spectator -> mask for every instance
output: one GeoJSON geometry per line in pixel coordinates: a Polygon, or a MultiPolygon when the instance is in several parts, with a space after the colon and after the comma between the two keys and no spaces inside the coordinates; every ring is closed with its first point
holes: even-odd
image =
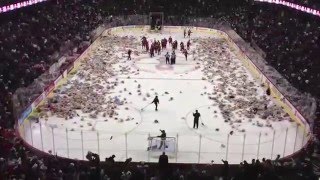
{"type": "Polygon", "coordinates": [[[105,163],[106,161],[107,163],[112,165],[112,164],[116,163],[115,162],[114,158],[117,156],[113,155],[105,159],[105,163]]]}
{"type": "Polygon", "coordinates": [[[226,161],[222,159],[223,164],[223,168],[221,173],[224,180],[227,180],[229,177],[228,178],[229,174],[229,166],[228,161],[226,161]]]}
{"type": "Polygon", "coordinates": [[[165,153],[164,151],[162,154],[162,155],[159,156],[159,160],[158,164],[160,169],[167,169],[169,164],[168,161],[168,157],[165,153]]]}

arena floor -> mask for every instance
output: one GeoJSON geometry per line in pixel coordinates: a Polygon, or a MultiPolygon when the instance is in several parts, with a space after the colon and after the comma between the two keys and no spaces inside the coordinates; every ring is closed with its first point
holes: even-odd
{"type": "MultiPolygon", "coordinates": [[[[114,31],[110,34],[105,33],[96,46],[82,62],[76,73],[70,76],[66,82],[51,95],[50,102],[46,101],[39,108],[40,123],[30,120],[30,126],[25,126],[24,137],[28,143],[41,150],[62,156],[77,159],[84,159],[88,150],[100,154],[101,159],[116,154],[116,160],[123,161],[130,156],[135,161],[157,161],[161,151],[146,151],[150,143],[148,138],[160,135],[160,129],[166,130],[168,138],[167,152],[170,156],[170,162],[189,163],[221,163],[221,159],[226,159],[232,164],[236,164],[243,160],[250,160],[254,158],[275,158],[278,153],[281,157],[290,155],[301,148],[306,142],[304,129],[298,126],[270,97],[265,94],[266,88],[256,81],[246,68],[225,39],[215,33],[204,33],[194,30],[191,36],[191,47],[187,61],[178,49],[176,65],[166,65],[164,56],[167,51],[171,53],[172,49],[170,45],[158,55],[152,58],[141,48],[141,37],[146,36],[149,42],[171,37],[175,40],[186,43],[189,39],[183,37],[183,30],[179,28],[173,29],[165,28],[162,33],[151,33],[144,29],[130,29],[114,31]],[[199,129],[193,129],[193,118],[192,114],[196,109],[201,113],[199,129]],[[155,111],[154,104],[147,106],[157,94],[160,101],[159,110],[155,111]],[[132,60],[127,60],[127,49],[133,49],[132,60]],[[115,96],[119,99],[120,105],[114,103],[115,96]],[[252,111],[253,107],[259,109],[255,115],[252,111]],[[46,108],[49,103],[52,109],[46,108]]],[[[159,143],[158,141],[152,141],[152,145],[159,143]]]]}

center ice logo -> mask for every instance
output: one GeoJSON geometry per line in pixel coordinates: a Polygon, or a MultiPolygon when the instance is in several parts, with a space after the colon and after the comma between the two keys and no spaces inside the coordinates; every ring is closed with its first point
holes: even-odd
{"type": "Polygon", "coordinates": [[[171,73],[178,74],[182,74],[191,72],[196,70],[199,69],[198,65],[193,61],[185,61],[183,56],[179,54],[177,54],[177,63],[173,65],[165,63],[165,57],[153,58],[152,58],[145,56],[137,58],[135,58],[135,62],[132,66],[140,71],[151,73],[157,73],[158,71],[162,71],[165,73],[169,72],[171,73]]]}

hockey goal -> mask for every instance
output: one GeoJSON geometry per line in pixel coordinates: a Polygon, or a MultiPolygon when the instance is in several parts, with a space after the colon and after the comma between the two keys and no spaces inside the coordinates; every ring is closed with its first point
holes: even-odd
{"type": "Polygon", "coordinates": [[[163,27],[164,13],[162,12],[150,12],[149,16],[150,30],[152,32],[156,32],[161,31],[163,27]]]}
{"type": "Polygon", "coordinates": [[[148,148],[147,150],[149,151],[151,156],[158,156],[162,154],[162,152],[165,152],[170,158],[170,156],[175,157],[177,152],[177,148],[176,139],[175,137],[167,137],[165,138],[167,139],[163,140],[159,137],[149,137],[148,140],[148,148]]]}

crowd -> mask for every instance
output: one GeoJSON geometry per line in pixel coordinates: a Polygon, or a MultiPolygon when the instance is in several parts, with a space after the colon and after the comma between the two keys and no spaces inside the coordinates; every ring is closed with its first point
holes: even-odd
{"type": "MultiPolygon", "coordinates": [[[[222,20],[228,22],[237,33],[248,42],[256,45],[264,51],[266,55],[265,59],[267,63],[278,71],[293,86],[305,94],[305,98],[300,98],[293,93],[287,97],[292,102],[301,102],[295,105],[308,119],[315,119],[316,116],[319,116],[319,103],[312,105],[312,101],[302,102],[305,99],[311,95],[318,100],[320,96],[319,91],[319,77],[320,75],[318,70],[320,65],[316,58],[319,54],[319,39],[320,19],[316,16],[311,15],[281,6],[276,6],[268,4],[258,3],[249,9],[243,8],[238,8],[234,15],[223,16],[222,20]],[[309,110],[314,107],[318,109],[314,114],[307,110],[306,113],[303,113],[306,109],[300,105],[304,103],[309,110]]],[[[280,85],[285,84],[281,79],[276,84],[280,85]]],[[[294,91],[288,88],[284,91],[294,91]]]]}
{"type": "Polygon", "coordinates": [[[50,66],[57,60],[58,52],[63,47],[70,46],[69,49],[79,46],[82,41],[89,40],[89,33],[102,23],[101,13],[94,2],[90,3],[75,1],[70,1],[59,4],[52,3],[41,3],[32,7],[24,8],[17,13],[15,11],[6,13],[0,15],[1,22],[0,27],[0,56],[1,60],[0,69],[1,75],[0,79],[1,93],[1,110],[0,123],[8,123],[8,119],[13,119],[12,108],[10,101],[12,95],[17,89],[31,84],[33,80],[49,69],[50,66]]]}
{"type": "MultiPolygon", "coordinates": [[[[212,170],[213,166],[209,165],[205,167],[192,166],[180,168],[179,164],[169,171],[159,171],[158,165],[139,163],[119,163],[112,165],[108,162],[103,163],[97,160],[90,163],[63,161],[53,156],[35,156],[33,152],[28,149],[9,127],[13,128],[14,120],[12,110],[12,95],[18,88],[28,86],[36,78],[48,69],[58,58],[59,50],[77,47],[84,41],[90,41],[90,32],[103,22],[104,16],[113,12],[121,13],[125,12],[138,13],[148,12],[153,4],[144,4],[139,1],[122,1],[120,9],[116,3],[108,4],[109,12],[100,11],[99,4],[95,1],[63,1],[63,3],[49,2],[15,11],[0,14],[0,135],[0,179],[12,178],[19,179],[34,179],[38,178],[55,179],[172,179],[213,179],[213,177],[224,177],[229,175],[229,164],[224,160],[224,166],[218,171],[212,170]],[[134,3],[131,7],[129,3],[134,3]]],[[[228,9],[224,8],[232,1],[224,1],[222,5],[212,1],[195,1],[189,0],[166,3],[164,10],[168,9],[168,14],[178,15],[179,11],[191,16],[206,16],[218,18],[228,22],[242,37],[250,42],[255,42],[267,55],[266,60],[290,81],[294,86],[319,98],[320,94],[319,69],[320,63],[316,60],[319,56],[319,38],[320,22],[319,18],[286,8],[266,5],[258,5],[252,8],[239,1],[236,7],[228,9]]],[[[292,179],[314,179],[311,162],[313,151],[305,153],[308,157],[303,156],[299,159],[288,162],[265,160],[256,160],[249,164],[244,161],[234,174],[234,179],[247,179],[252,177],[258,179],[287,179],[288,174],[293,175],[292,179]]],[[[319,9],[319,3],[310,0],[300,2],[319,9]]],[[[315,124],[315,133],[319,132],[319,125],[315,124]]],[[[319,148],[316,146],[310,150],[319,148]]],[[[0,1],[4,3],[9,1],[0,1]]]]}
{"type": "Polygon", "coordinates": [[[258,46],[267,52],[267,59],[271,65],[277,69],[282,74],[293,84],[298,88],[305,92],[309,91],[315,96],[320,97],[320,93],[316,89],[320,88],[320,80],[319,82],[320,73],[318,70],[320,66],[320,62],[316,60],[320,54],[319,50],[320,46],[319,32],[320,28],[320,19],[317,17],[291,11],[286,11],[280,7],[278,8],[268,7],[258,9],[256,18],[253,19],[252,39],[257,42],[258,46]],[[274,16],[270,17],[271,12],[274,16]]]}

